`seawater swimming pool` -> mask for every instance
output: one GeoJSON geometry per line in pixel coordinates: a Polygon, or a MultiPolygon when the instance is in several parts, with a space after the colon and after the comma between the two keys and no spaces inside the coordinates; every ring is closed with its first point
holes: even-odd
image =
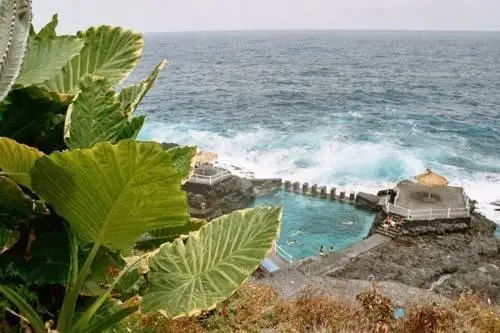
{"type": "Polygon", "coordinates": [[[279,246],[292,256],[293,260],[302,259],[319,254],[320,247],[324,246],[326,252],[330,251],[330,247],[334,247],[334,251],[339,251],[363,239],[368,233],[374,218],[374,214],[356,208],[352,205],[344,203],[305,196],[289,192],[280,191],[275,194],[257,198],[254,206],[273,205],[283,205],[284,209],[281,229],[278,241],[279,246]]]}

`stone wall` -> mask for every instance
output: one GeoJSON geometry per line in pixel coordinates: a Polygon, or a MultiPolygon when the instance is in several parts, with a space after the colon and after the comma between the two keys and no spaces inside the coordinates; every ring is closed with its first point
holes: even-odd
{"type": "Polygon", "coordinates": [[[427,220],[416,220],[406,221],[403,223],[402,234],[411,236],[427,234],[433,233],[434,234],[442,234],[449,233],[466,230],[470,228],[471,222],[471,217],[466,217],[464,218],[447,219],[427,220]]]}
{"type": "MultiPolygon", "coordinates": [[[[467,217],[463,218],[428,220],[415,220],[409,221],[405,220],[402,226],[401,234],[407,236],[413,236],[429,234],[444,234],[468,230],[471,226],[471,217],[467,217]]],[[[379,211],[376,216],[370,230],[369,235],[374,234],[376,229],[383,223],[387,216],[386,212],[379,211]]]]}

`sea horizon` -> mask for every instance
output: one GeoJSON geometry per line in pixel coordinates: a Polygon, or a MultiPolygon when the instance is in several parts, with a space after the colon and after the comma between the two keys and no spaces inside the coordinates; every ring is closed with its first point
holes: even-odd
{"type": "Polygon", "coordinates": [[[451,34],[455,33],[460,34],[474,33],[481,34],[500,34],[500,29],[496,30],[484,30],[480,29],[474,30],[446,29],[400,29],[396,28],[378,29],[352,28],[296,28],[292,29],[266,28],[257,28],[253,29],[199,29],[201,30],[193,29],[186,29],[159,31],[143,31],[142,33],[146,35],[151,34],[191,33],[237,33],[272,32],[291,32],[289,33],[304,32],[349,32],[386,33],[440,33],[451,34]]]}

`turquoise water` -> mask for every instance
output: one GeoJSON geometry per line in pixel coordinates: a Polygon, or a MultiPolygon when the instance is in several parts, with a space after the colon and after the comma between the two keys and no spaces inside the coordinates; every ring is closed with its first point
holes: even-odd
{"type": "Polygon", "coordinates": [[[256,200],[255,206],[270,205],[283,205],[284,209],[281,230],[278,244],[295,259],[301,259],[319,254],[320,246],[324,246],[327,252],[332,245],[335,251],[339,251],[367,236],[375,215],[358,209],[351,205],[308,197],[288,192],[280,191],[274,195],[264,196],[256,200]],[[296,246],[288,243],[293,240],[297,241],[296,246]],[[295,234],[300,228],[303,233],[295,234]]]}

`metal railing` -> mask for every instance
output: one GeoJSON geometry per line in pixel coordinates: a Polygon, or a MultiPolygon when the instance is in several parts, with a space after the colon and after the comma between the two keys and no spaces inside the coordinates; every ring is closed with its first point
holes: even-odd
{"type": "Polygon", "coordinates": [[[191,182],[202,184],[205,184],[212,185],[220,182],[231,177],[232,176],[231,172],[230,172],[226,170],[221,170],[221,172],[214,175],[209,176],[200,174],[193,174],[189,180],[191,182]]]}
{"type": "Polygon", "coordinates": [[[451,218],[470,217],[469,201],[469,197],[465,196],[466,206],[465,208],[440,208],[418,209],[409,209],[404,207],[398,206],[388,202],[388,198],[386,198],[384,209],[386,213],[390,213],[402,216],[409,220],[427,220],[447,218],[451,218]]]}
{"type": "Polygon", "coordinates": [[[275,242],[274,247],[273,245],[274,252],[273,250],[275,257],[276,255],[278,256],[287,262],[289,265],[290,267],[293,263],[293,256],[286,251],[275,242]]]}

